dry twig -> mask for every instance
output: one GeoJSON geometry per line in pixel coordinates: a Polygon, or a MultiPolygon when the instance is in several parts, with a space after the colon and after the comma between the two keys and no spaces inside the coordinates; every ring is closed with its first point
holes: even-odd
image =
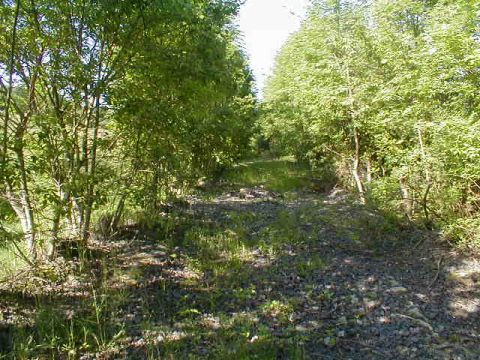
{"type": "Polygon", "coordinates": [[[443,260],[444,260],[443,255],[442,258],[441,256],[437,262],[437,271],[435,276],[431,282],[428,287],[430,289],[438,279],[439,277],[440,272],[443,260]]]}

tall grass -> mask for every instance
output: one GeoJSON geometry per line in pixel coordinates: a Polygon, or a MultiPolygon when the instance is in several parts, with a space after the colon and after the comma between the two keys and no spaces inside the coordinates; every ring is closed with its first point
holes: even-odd
{"type": "MultiPolygon", "coordinates": [[[[12,276],[16,273],[28,267],[27,262],[20,256],[16,247],[12,244],[7,244],[0,248],[0,281],[6,280],[12,276]]],[[[20,250],[25,252],[25,249],[23,249],[23,246],[19,245],[20,250]]]]}
{"type": "Polygon", "coordinates": [[[262,186],[267,190],[279,192],[286,192],[298,190],[308,187],[311,183],[310,180],[311,172],[310,167],[306,164],[297,163],[293,158],[287,157],[277,159],[256,160],[249,162],[240,163],[232,169],[227,172],[225,176],[225,181],[229,182],[233,185],[241,187],[249,187],[262,186]]]}

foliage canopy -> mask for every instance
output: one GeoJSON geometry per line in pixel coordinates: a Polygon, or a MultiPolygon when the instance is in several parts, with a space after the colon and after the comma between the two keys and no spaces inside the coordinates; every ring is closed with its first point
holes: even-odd
{"type": "Polygon", "coordinates": [[[276,150],[308,160],[315,166],[334,167],[340,179],[346,184],[355,186],[362,200],[372,202],[387,210],[402,213],[411,218],[423,219],[429,227],[434,221],[455,235],[478,244],[476,232],[480,207],[480,130],[479,126],[480,2],[472,0],[452,1],[382,0],[368,1],[315,1],[300,31],[291,37],[278,56],[274,73],[267,86],[263,132],[276,150]]]}

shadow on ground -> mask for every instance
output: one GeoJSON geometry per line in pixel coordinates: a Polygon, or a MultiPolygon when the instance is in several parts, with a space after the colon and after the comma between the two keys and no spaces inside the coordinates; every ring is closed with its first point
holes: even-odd
{"type": "Polygon", "coordinates": [[[67,279],[61,291],[14,293],[9,288],[2,291],[3,326],[0,330],[0,343],[7,358],[50,357],[92,359],[224,359],[228,358],[251,359],[478,359],[480,352],[479,285],[480,265],[475,259],[461,256],[442,246],[435,235],[393,223],[381,215],[359,205],[341,190],[325,194],[314,193],[306,180],[313,175],[301,170],[301,179],[288,179],[293,172],[275,163],[272,172],[278,179],[280,170],[287,174],[272,186],[267,175],[261,183],[254,183],[257,173],[239,181],[230,178],[230,184],[189,198],[190,207],[170,212],[167,230],[164,223],[147,229],[129,229],[113,243],[106,245],[111,254],[91,266],[90,276],[83,279],[67,279]],[[14,312],[23,316],[20,322],[9,321],[14,312]]]}

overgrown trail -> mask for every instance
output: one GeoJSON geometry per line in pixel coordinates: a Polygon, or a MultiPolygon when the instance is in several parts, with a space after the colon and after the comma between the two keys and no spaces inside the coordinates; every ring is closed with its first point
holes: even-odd
{"type": "MultiPolygon", "coordinates": [[[[171,235],[170,257],[162,254],[162,249],[147,241],[142,275],[139,286],[143,293],[136,293],[139,302],[136,308],[142,309],[151,327],[149,336],[140,338],[155,344],[150,350],[154,356],[170,355],[175,358],[225,358],[292,359],[296,358],[369,359],[375,358],[474,359],[480,357],[478,263],[461,260],[453,254],[434,246],[426,233],[396,227],[381,216],[365,209],[338,191],[323,195],[311,191],[293,178],[298,172],[278,174],[278,164],[267,164],[267,168],[256,168],[261,173],[270,168],[280,189],[292,187],[295,191],[271,192],[236,174],[240,184],[251,186],[191,198],[189,207],[179,215],[185,222],[171,235]],[[147,259],[153,255],[151,245],[160,256],[150,263],[147,259]]],[[[141,358],[144,350],[141,340],[136,354],[141,358]]],[[[140,254],[135,246],[126,253],[140,254]]],[[[261,178],[257,172],[250,179],[261,178]]]]}
{"type": "Polygon", "coordinates": [[[480,355],[479,303],[480,290],[478,285],[480,266],[474,259],[466,260],[436,245],[434,235],[402,227],[363,207],[340,190],[321,195],[312,190],[306,173],[287,162],[251,163],[231,177],[228,183],[190,197],[188,205],[172,209],[158,225],[128,231],[114,244],[109,244],[111,252],[104,267],[116,269],[103,276],[112,315],[108,320],[124,329],[98,355],[85,355],[84,358],[253,359],[478,359],[480,355]]]}

